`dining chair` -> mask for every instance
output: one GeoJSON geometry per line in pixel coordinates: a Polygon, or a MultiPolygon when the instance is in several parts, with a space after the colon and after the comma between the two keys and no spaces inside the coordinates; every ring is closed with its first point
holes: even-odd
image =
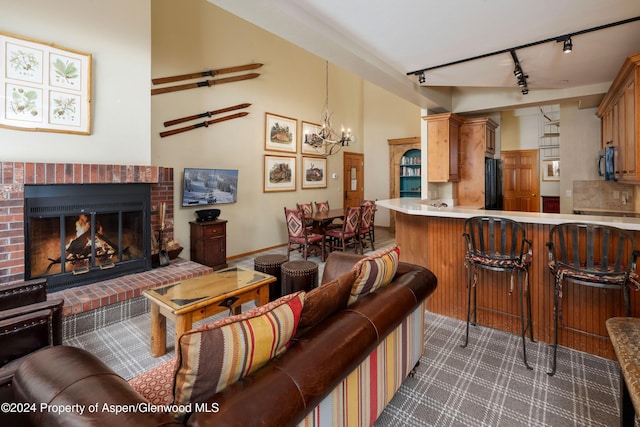
{"type": "MultiPolygon", "coordinates": [[[[611,226],[580,223],[564,223],[551,227],[547,244],[549,261],[548,265],[553,278],[554,293],[553,352],[552,367],[548,375],[554,375],[556,371],[556,363],[559,321],[562,317],[562,308],[563,282],[567,282],[579,285],[599,288],[607,290],[618,290],[622,292],[625,316],[631,316],[629,288],[638,290],[640,286],[636,272],[636,261],[640,252],[636,250],[634,237],[630,232],[611,226]]],[[[583,309],[589,310],[590,306],[583,309]]]]}
{"type": "Polygon", "coordinates": [[[373,207],[372,217],[371,222],[371,236],[372,242],[375,242],[375,226],[374,228],[375,220],[375,213],[377,210],[376,203],[377,199],[375,200],[371,200],[363,199],[360,204],[363,205],[372,205],[373,207]]]}
{"type": "Polygon", "coordinates": [[[374,205],[370,204],[364,204],[360,206],[361,212],[361,216],[360,225],[358,233],[358,239],[359,239],[361,247],[363,250],[368,241],[371,245],[371,249],[375,250],[374,244],[373,233],[373,225],[374,205]]]}
{"type": "Polygon", "coordinates": [[[311,218],[313,214],[313,206],[311,202],[307,203],[296,203],[297,209],[301,211],[302,211],[303,214],[305,218],[305,224],[307,227],[311,227],[313,225],[313,221],[309,218],[311,218]]]}
{"type": "Polygon", "coordinates": [[[328,212],[330,209],[329,202],[327,201],[316,202],[318,201],[315,202],[316,207],[316,211],[320,213],[324,212],[328,212]]]}
{"type": "Polygon", "coordinates": [[[293,250],[297,250],[302,252],[304,260],[306,261],[311,251],[320,252],[321,260],[325,260],[324,244],[325,236],[321,234],[313,233],[309,228],[305,226],[305,218],[302,210],[294,209],[284,208],[286,222],[288,233],[288,247],[287,258],[293,250]]]}
{"type": "MultiPolygon", "coordinates": [[[[531,298],[529,287],[529,269],[532,260],[531,251],[531,242],[526,236],[526,230],[523,225],[518,222],[505,218],[486,216],[475,216],[465,220],[463,235],[466,241],[467,249],[464,259],[464,264],[467,271],[467,310],[466,333],[463,347],[467,346],[469,338],[469,324],[477,325],[477,297],[478,269],[506,272],[511,275],[509,294],[513,291],[515,277],[519,291],[519,308],[521,324],[521,334],[524,366],[528,369],[532,369],[527,360],[526,344],[525,335],[529,329],[530,339],[534,343],[532,324],[531,298]],[[526,313],[525,310],[525,297],[526,299],[526,313]]],[[[485,291],[482,295],[489,295],[485,291]]]]}
{"type": "Polygon", "coordinates": [[[328,252],[336,250],[346,251],[347,246],[353,245],[355,252],[360,248],[361,255],[363,252],[358,236],[358,232],[360,224],[360,207],[350,207],[346,209],[343,223],[341,228],[330,229],[326,231],[325,236],[324,245],[328,252]]]}
{"type": "MultiPolygon", "coordinates": [[[[330,206],[328,201],[323,201],[319,202],[315,201],[316,209],[317,213],[325,213],[330,211],[330,206]]],[[[322,224],[323,229],[342,228],[342,223],[338,221],[337,223],[335,219],[330,219],[332,220],[328,220],[322,224]]]]}

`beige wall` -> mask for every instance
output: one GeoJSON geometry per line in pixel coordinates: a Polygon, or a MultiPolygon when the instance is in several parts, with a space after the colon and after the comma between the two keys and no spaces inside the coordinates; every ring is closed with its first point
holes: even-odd
{"type": "MultiPolygon", "coordinates": [[[[390,195],[390,168],[388,139],[420,136],[420,108],[370,83],[365,83],[365,114],[366,120],[364,125],[366,138],[365,163],[365,199],[388,199],[390,195]]],[[[376,213],[376,224],[389,226],[389,209],[379,209],[376,213]]]]}
{"type": "MultiPolygon", "coordinates": [[[[53,2],[48,0],[0,0],[0,31],[38,40],[93,54],[92,93],[92,135],[73,135],[58,133],[19,131],[0,128],[0,151],[2,160],[10,161],[133,164],[149,165],[151,160],[149,127],[150,119],[150,102],[149,98],[151,45],[150,36],[150,0],[111,0],[107,2],[88,2],[81,0],[61,0],[53,2]]],[[[0,95],[0,101],[4,102],[4,97],[0,95]]]]}
{"type": "MultiPolygon", "coordinates": [[[[296,156],[298,167],[296,192],[263,193],[263,166],[265,154],[289,154],[264,151],[264,124],[266,112],[287,116],[302,121],[319,122],[325,101],[325,60],[232,15],[203,0],[192,0],[186,3],[172,0],[155,0],[152,4],[152,77],[158,77],[256,62],[264,63],[258,79],[152,96],[151,138],[153,163],[174,167],[176,188],[181,188],[183,167],[239,169],[238,203],[217,206],[222,210],[221,218],[228,219],[227,254],[232,256],[286,243],[287,238],[283,208],[295,206],[296,202],[326,200],[333,206],[342,207],[342,153],[328,158],[327,189],[301,189],[301,157],[299,144],[296,156]],[[165,138],[158,137],[164,121],[246,102],[251,104],[249,116],[165,138]]],[[[334,128],[350,127],[357,140],[348,150],[365,153],[365,198],[388,198],[388,138],[418,135],[419,108],[331,64],[329,68],[329,102],[334,128]]],[[[179,207],[180,190],[176,194],[175,233],[188,255],[189,243],[188,221],[195,219],[193,207],[179,207]]],[[[380,212],[375,219],[377,224],[388,225],[388,213],[380,212]]]]}

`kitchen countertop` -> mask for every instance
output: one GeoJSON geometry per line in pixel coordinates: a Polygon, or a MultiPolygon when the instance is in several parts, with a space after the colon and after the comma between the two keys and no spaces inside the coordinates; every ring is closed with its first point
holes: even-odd
{"type": "Polygon", "coordinates": [[[489,210],[468,206],[436,207],[430,205],[428,201],[417,198],[398,198],[375,201],[377,206],[412,215],[455,218],[467,218],[483,214],[511,219],[517,221],[526,223],[555,225],[568,222],[581,222],[607,225],[629,230],[640,231],[640,218],[591,215],[561,214],[547,213],[489,210]]]}

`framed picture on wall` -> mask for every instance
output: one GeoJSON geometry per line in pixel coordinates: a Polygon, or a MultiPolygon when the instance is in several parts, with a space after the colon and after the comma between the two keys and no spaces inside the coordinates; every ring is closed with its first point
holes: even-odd
{"type": "Polygon", "coordinates": [[[542,181],[560,181],[560,159],[547,159],[542,161],[542,181]]]}
{"type": "Polygon", "coordinates": [[[4,63],[0,70],[0,83],[1,97],[5,99],[0,105],[0,126],[18,130],[42,131],[89,135],[91,131],[91,74],[92,58],[91,54],[54,45],[54,44],[0,32],[0,57],[4,63]]]}
{"type": "Polygon", "coordinates": [[[310,157],[302,156],[302,189],[321,188],[326,188],[327,186],[326,174],[327,162],[326,158],[316,157],[310,157]]]}
{"type": "Polygon", "coordinates": [[[297,119],[270,113],[265,113],[265,150],[281,151],[286,152],[297,153],[297,119]]]}
{"type": "Polygon", "coordinates": [[[326,145],[321,145],[322,141],[318,135],[319,135],[322,129],[321,125],[304,121],[301,122],[302,129],[301,136],[301,141],[300,145],[302,154],[312,154],[321,155],[326,154],[326,145]]]}
{"type": "Polygon", "coordinates": [[[282,156],[264,155],[264,185],[263,192],[271,192],[294,191],[296,190],[296,157],[290,156],[282,156]]]}

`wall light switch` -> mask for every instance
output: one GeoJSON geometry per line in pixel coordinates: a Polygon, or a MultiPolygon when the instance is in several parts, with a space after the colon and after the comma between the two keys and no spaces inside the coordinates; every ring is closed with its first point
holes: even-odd
{"type": "Polygon", "coordinates": [[[565,189],[565,196],[568,197],[572,197],[572,191],[571,189],[567,189],[566,191],[565,189]]]}
{"type": "Polygon", "coordinates": [[[332,176],[333,179],[337,179],[337,173],[333,173],[332,176]]]}
{"type": "Polygon", "coordinates": [[[613,198],[615,199],[619,199],[620,197],[620,192],[618,190],[614,190],[613,193],[613,198]]]}

